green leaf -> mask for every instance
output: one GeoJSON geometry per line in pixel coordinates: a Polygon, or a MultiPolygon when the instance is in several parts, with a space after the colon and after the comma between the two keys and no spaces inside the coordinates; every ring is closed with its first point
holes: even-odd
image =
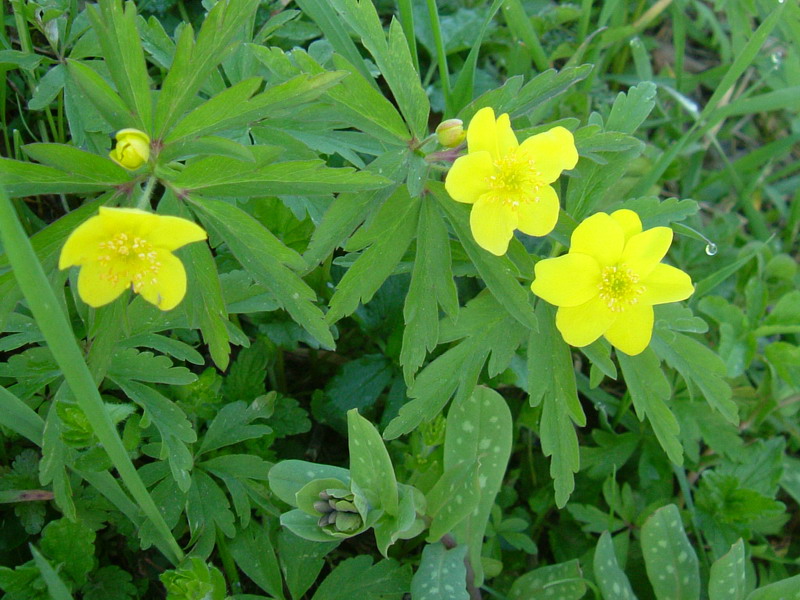
{"type": "Polygon", "coordinates": [[[610,533],[606,531],[600,536],[594,555],[594,566],[595,578],[605,600],[637,600],[625,572],[620,568],[614,549],[614,545],[610,533]]]}
{"type": "Polygon", "coordinates": [[[369,421],[358,414],[357,408],[347,411],[348,435],[348,443],[350,458],[350,473],[352,485],[357,487],[367,499],[373,509],[384,509],[388,515],[398,515],[398,490],[393,465],[379,433],[369,421]]]}
{"type": "Polygon", "coordinates": [[[743,540],[739,539],[731,548],[729,552],[716,561],[711,567],[709,581],[709,600],[745,600],[746,586],[745,552],[743,540]]]}
{"type": "Polygon", "coordinates": [[[187,24],[183,27],[177,41],[174,57],[161,86],[154,121],[154,138],[162,138],[194,102],[197,93],[215,69],[224,59],[233,40],[248,20],[252,18],[259,4],[258,0],[242,0],[238,2],[217,2],[206,16],[195,42],[191,26],[187,24]]]}
{"type": "Polygon", "coordinates": [[[426,494],[427,504],[427,514],[432,520],[428,533],[427,542],[437,542],[444,534],[448,533],[478,507],[480,500],[480,491],[479,468],[477,460],[473,457],[445,470],[432,489],[426,494]]]}
{"type": "Polygon", "coordinates": [[[426,355],[437,346],[439,335],[439,305],[449,316],[454,316],[458,310],[458,297],[452,273],[449,239],[445,224],[439,212],[431,202],[423,202],[420,209],[417,237],[416,254],[409,290],[403,308],[405,326],[400,357],[406,383],[411,384],[414,375],[423,363],[426,355]]]}
{"type": "Polygon", "coordinates": [[[96,536],[95,532],[81,522],[73,522],[66,518],[62,518],[50,522],[42,531],[42,537],[40,543],[42,553],[57,565],[60,565],[63,572],[80,587],[86,583],[88,574],[96,565],[94,544],[96,536]]]}
{"type": "Polygon", "coordinates": [[[40,446],[42,442],[42,433],[44,426],[44,422],[41,417],[26,404],[16,396],[0,385],[0,424],[25,437],[40,446]]]}
{"type": "Polygon", "coordinates": [[[192,454],[185,445],[197,441],[197,436],[185,414],[175,403],[151,387],[129,380],[119,380],[110,376],[129,398],[143,408],[144,414],[141,426],[145,427],[152,422],[158,430],[161,436],[163,445],[160,458],[168,458],[173,477],[178,484],[181,490],[185,492],[190,486],[190,472],[193,465],[192,454]]]}
{"type": "MultiPolygon", "coordinates": [[[[121,181],[100,181],[94,176],[89,177],[79,174],[72,174],[52,167],[4,158],[0,158],[0,174],[7,193],[10,198],[48,194],[103,192],[121,181]]],[[[82,151],[73,149],[77,153],[82,151]]]]}
{"type": "Polygon", "coordinates": [[[168,600],[223,600],[226,595],[225,581],[219,569],[206,563],[201,557],[192,556],[177,569],[170,569],[161,574],[159,578],[166,589],[168,600]]]}
{"type": "Polygon", "coordinates": [[[101,115],[113,129],[118,130],[128,127],[135,119],[131,111],[122,99],[101,76],[88,66],[76,60],[67,59],[66,65],[68,77],[79,87],[101,115]]]}
{"type": "Polygon", "coordinates": [[[650,113],[655,105],[657,88],[653,82],[643,81],[637,85],[629,88],[627,93],[620,92],[615,99],[606,123],[606,130],[615,131],[631,134],[636,131],[650,113]]]}
{"type": "Polygon", "coordinates": [[[107,0],[98,6],[92,5],[87,7],[92,26],[102,49],[102,56],[108,65],[110,73],[119,94],[124,101],[135,121],[132,125],[146,132],[151,131],[151,122],[152,100],[150,93],[150,84],[141,41],[136,25],[136,8],[132,2],[127,3],[123,12],[122,3],[117,0],[107,0]]]}
{"type": "Polygon", "coordinates": [[[344,364],[341,369],[326,385],[324,396],[319,404],[311,404],[316,418],[342,432],[346,430],[346,413],[353,408],[361,410],[373,407],[383,392],[391,383],[394,371],[391,361],[382,354],[368,354],[344,364]]]}
{"type": "Polygon", "coordinates": [[[723,266],[717,266],[713,273],[697,283],[695,286],[695,291],[693,295],[696,298],[702,298],[707,295],[715,288],[729,277],[738,271],[754,257],[762,253],[769,247],[766,243],[760,244],[752,244],[740,251],[740,256],[733,262],[723,266]]]}
{"type": "Polygon", "coordinates": [[[281,566],[291,597],[295,600],[299,600],[303,595],[316,580],[322,568],[325,564],[323,557],[337,546],[338,542],[321,543],[305,540],[283,529],[278,535],[278,552],[281,562],[281,566]]]}
{"type": "Polygon", "coordinates": [[[469,600],[469,594],[466,589],[466,569],[464,561],[468,548],[464,544],[448,550],[443,544],[438,543],[426,545],[422,552],[420,564],[411,582],[411,595],[416,600],[469,600]]]}
{"type": "Polygon", "coordinates": [[[355,311],[360,302],[366,304],[392,272],[410,244],[414,233],[420,202],[410,197],[405,187],[400,187],[383,205],[368,229],[359,230],[350,240],[347,249],[369,246],[346,272],[337,286],[336,290],[330,301],[330,309],[326,317],[327,323],[333,323],[355,311]]]}
{"type": "Polygon", "coordinates": [[[52,103],[64,88],[66,71],[64,64],[57,64],[44,75],[38,82],[28,103],[28,109],[37,111],[45,109],[52,103]]]}
{"type": "Polygon", "coordinates": [[[652,341],[652,349],[671,366],[679,372],[687,382],[691,396],[695,397],[695,387],[699,389],[701,396],[729,422],[735,425],[739,425],[738,407],[732,396],[731,388],[725,380],[726,370],[724,362],[711,349],[699,342],[681,333],[673,333],[668,342],[657,330],[652,341]]]}
{"type": "Polygon", "coordinates": [[[581,570],[577,559],[566,562],[539,568],[523,575],[515,580],[508,595],[509,600],[544,600],[553,597],[563,600],[577,600],[583,597],[586,591],[586,587],[582,579],[581,570]]]}
{"type": "Polygon", "coordinates": [[[641,354],[631,357],[621,352],[616,353],[638,416],[641,421],[646,416],[659,442],[671,461],[677,465],[683,464],[683,450],[679,437],[680,427],[675,417],[666,403],[671,397],[671,388],[660,366],[659,361],[654,352],[648,348],[641,354]]]}
{"type": "Polygon", "coordinates": [[[479,385],[470,397],[455,400],[448,413],[444,451],[444,469],[448,470],[474,457],[478,457],[479,500],[475,510],[451,530],[458,542],[470,547],[470,559],[475,575],[475,585],[480,586],[483,581],[483,571],[480,558],[483,539],[495,499],[500,490],[511,453],[513,433],[513,424],[511,414],[504,398],[494,391],[479,385]]]}
{"type": "Polygon", "coordinates": [[[699,597],[700,587],[698,564],[697,557],[685,533],[678,508],[673,503],[658,510],[647,520],[642,528],[642,548],[648,577],[653,587],[657,600],[695,600],[699,597]]]}
{"type": "Polygon", "coordinates": [[[497,257],[480,248],[474,240],[468,222],[468,207],[463,207],[449,198],[441,184],[431,184],[431,189],[451,223],[461,243],[486,285],[501,305],[525,327],[535,331],[537,327],[536,315],[530,302],[531,293],[527,287],[520,285],[513,265],[507,257],[497,257]]]}
{"type": "Polygon", "coordinates": [[[747,596],[746,600],[797,600],[800,596],[798,590],[800,587],[800,575],[794,576],[768,585],[752,592],[747,596]]]}
{"type": "Polygon", "coordinates": [[[325,347],[332,348],[335,344],[320,309],[312,303],[317,296],[306,283],[284,265],[300,269],[306,264],[301,257],[285,246],[270,232],[248,214],[230,203],[205,198],[191,200],[212,227],[219,232],[243,267],[253,276],[255,280],[269,290],[298,323],[325,347]]]}
{"type": "Polygon", "coordinates": [[[283,583],[279,563],[267,528],[255,522],[251,522],[250,526],[246,529],[237,531],[237,535],[229,544],[231,553],[238,567],[255,583],[264,591],[272,596],[281,600],[284,600],[283,583]]]}
{"type": "Polygon", "coordinates": [[[104,567],[96,571],[92,575],[92,580],[83,589],[83,600],[127,600],[130,598],[136,598],[137,592],[137,588],[132,582],[132,575],[119,567],[114,565],[104,567]]]}
{"type": "Polygon", "coordinates": [[[403,565],[394,560],[383,560],[373,565],[371,557],[362,555],[347,559],[339,563],[336,567],[322,582],[311,600],[349,600],[356,598],[367,600],[380,600],[389,599],[400,600],[408,589],[410,582],[410,565],[403,565]]]}
{"type": "Polygon", "coordinates": [[[253,420],[268,418],[269,414],[256,402],[250,405],[242,401],[237,401],[223,406],[209,426],[203,438],[197,456],[222,447],[232,445],[248,439],[256,439],[272,432],[268,425],[252,424],[253,420]]]}
{"type": "Polygon", "coordinates": [[[150,352],[139,352],[134,348],[122,348],[113,353],[108,371],[108,377],[125,382],[136,381],[177,385],[185,385],[197,381],[197,376],[185,367],[174,367],[171,360],[166,356],[154,354],[150,352]]]}
{"type": "Polygon", "coordinates": [[[56,571],[35,547],[32,544],[29,546],[35,562],[46,584],[52,600],[72,600],[72,597],[67,586],[58,575],[56,571]]]}
{"type": "Polygon", "coordinates": [[[339,467],[296,460],[284,460],[273,466],[269,473],[269,482],[271,491],[282,501],[292,506],[296,506],[296,494],[306,485],[313,480],[326,478],[337,479],[349,486],[350,480],[349,470],[339,467]]]}
{"type": "Polygon", "coordinates": [[[236,531],[235,519],[226,496],[217,483],[203,471],[198,469],[194,471],[192,475],[191,486],[188,490],[186,504],[186,515],[193,540],[197,542],[195,551],[202,556],[208,556],[214,547],[217,534],[216,527],[228,537],[233,537],[236,531]]]}
{"type": "Polygon", "coordinates": [[[686,199],[668,198],[663,200],[653,196],[648,196],[629,200],[623,203],[620,207],[632,210],[638,214],[645,230],[659,226],[668,226],[672,223],[683,221],[687,218],[696,214],[699,210],[699,205],[696,200],[686,199]]]}

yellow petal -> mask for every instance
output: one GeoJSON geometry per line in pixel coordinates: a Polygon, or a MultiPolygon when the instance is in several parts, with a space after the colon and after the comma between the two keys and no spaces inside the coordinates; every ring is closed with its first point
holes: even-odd
{"type": "Polygon", "coordinates": [[[626,241],[635,235],[642,232],[642,223],[637,213],[628,209],[621,209],[612,213],[610,216],[620,224],[623,230],[625,239],[626,241]]]}
{"type": "Polygon", "coordinates": [[[59,269],[65,269],[71,266],[80,265],[92,260],[96,260],[100,252],[99,244],[109,238],[102,223],[102,218],[98,216],[93,216],[81,224],[71,233],[62,249],[59,259],[59,269]]]}
{"type": "Polygon", "coordinates": [[[667,227],[656,227],[633,236],[626,242],[620,261],[635,273],[642,279],[646,278],[653,269],[665,256],[671,244],[673,236],[672,230],[667,227]]]}
{"type": "Polygon", "coordinates": [[[547,131],[530,137],[521,144],[520,149],[531,158],[544,183],[551,183],[556,180],[563,170],[568,170],[575,167],[579,158],[574,142],[574,138],[571,132],[563,127],[558,126],[547,131]]]}
{"type": "Polygon", "coordinates": [[[102,267],[97,261],[89,261],[81,267],[78,278],[78,293],[82,300],[90,306],[97,308],[111,302],[121,295],[124,290],[129,286],[130,280],[125,277],[110,278],[111,272],[108,267],[102,267]]]}
{"type": "Polygon", "coordinates": [[[683,271],[672,266],[660,263],[656,265],[647,277],[641,282],[645,290],[639,299],[643,304],[661,304],[683,300],[689,297],[694,291],[690,276],[683,271]]]}
{"type": "Polygon", "coordinates": [[[649,344],[652,334],[654,318],[653,306],[640,304],[635,306],[626,308],[604,334],[605,338],[617,349],[631,356],[641,353],[649,344]]]}
{"type": "Polygon", "coordinates": [[[566,342],[572,346],[583,347],[593,342],[606,332],[609,327],[613,324],[618,314],[610,311],[605,303],[598,298],[594,298],[583,304],[572,307],[560,307],[557,312],[556,319],[556,325],[566,342]]]}
{"type": "Polygon", "coordinates": [[[165,311],[172,309],[179,304],[185,295],[187,287],[187,281],[185,269],[181,261],[168,251],[159,251],[157,260],[161,263],[155,280],[144,280],[139,292],[144,299],[165,311]]]}
{"type": "Polygon", "coordinates": [[[531,287],[533,293],[555,306],[564,307],[572,307],[584,304],[598,295],[598,286],[600,279],[600,269],[598,264],[592,257],[581,254],[571,253],[557,258],[542,260],[535,265],[535,278],[531,287]]]}
{"type": "Polygon", "coordinates": [[[601,267],[617,264],[622,254],[624,243],[624,234],[623,229],[616,220],[605,213],[596,213],[586,219],[576,227],[571,237],[570,253],[574,252],[589,255],[596,259],[601,267]]]}
{"type": "Polygon", "coordinates": [[[480,196],[489,189],[489,178],[496,172],[489,151],[476,151],[460,157],[454,162],[446,177],[445,186],[447,191],[453,199],[459,202],[470,203],[476,202],[480,196]]]}
{"type": "Polygon", "coordinates": [[[127,208],[99,207],[99,214],[103,228],[109,238],[118,233],[122,232],[131,237],[137,236],[146,237],[154,226],[158,216],[153,213],[137,209],[127,208]]]}
{"type": "Polygon", "coordinates": [[[147,240],[155,247],[171,251],[189,243],[205,240],[207,237],[205,230],[194,222],[184,218],[166,215],[157,215],[157,219],[152,224],[152,228],[147,235],[147,240]]]}
{"type": "Polygon", "coordinates": [[[502,115],[496,120],[492,107],[484,107],[475,114],[470,122],[467,132],[468,153],[484,151],[489,152],[493,160],[497,159],[509,150],[518,147],[516,138],[510,126],[510,122],[507,114],[502,115]]]}
{"type": "Polygon", "coordinates": [[[560,206],[557,194],[550,185],[540,187],[534,198],[530,201],[521,203],[517,208],[518,221],[517,228],[524,233],[534,236],[544,236],[551,232],[554,228],[558,219],[560,206]]]}
{"type": "Polygon", "coordinates": [[[489,199],[485,194],[473,205],[470,216],[471,229],[476,242],[484,249],[498,256],[504,255],[517,224],[516,214],[504,203],[489,199]]]}

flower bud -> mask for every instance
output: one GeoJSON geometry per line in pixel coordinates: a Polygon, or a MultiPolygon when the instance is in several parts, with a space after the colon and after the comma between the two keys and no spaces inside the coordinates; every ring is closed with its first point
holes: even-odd
{"type": "Polygon", "coordinates": [[[117,145],[109,154],[110,158],[119,165],[129,170],[136,170],[148,161],[150,153],[150,138],[143,132],[136,129],[129,128],[120,130],[116,135],[117,145]]]}
{"type": "Polygon", "coordinates": [[[322,500],[314,502],[313,506],[315,510],[323,514],[331,513],[334,509],[329,503],[322,500]]]}
{"type": "Polygon", "coordinates": [[[343,513],[331,513],[336,515],[334,524],[336,529],[341,532],[346,533],[354,531],[362,526],[362,519],[359,514],[349,513],[343,513]]]}
{"type": "Polygon", "coordinates": [[[449,119],[440,123],[436,129],[437,139],[441,145],[450,148],[456,147],[461,144],[466,138],[466,133],[463,127],[463,122],[459,119],[449,119]]]}

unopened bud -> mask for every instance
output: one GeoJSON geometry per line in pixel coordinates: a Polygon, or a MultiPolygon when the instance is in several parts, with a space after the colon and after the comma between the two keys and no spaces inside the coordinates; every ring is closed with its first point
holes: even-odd
{"type": "Polygon", "coordinates": [[[358,511],[354,503],[353,503],[346,500],[339,500],[332,503],[334,509],[338,511],[357,513],[358,511]]]}
{"type": "Polygon", "coordinates": [[[329,503],[322,500],[314,502],[313,506],[315,510],[323,514],[331,513],[334,509],[329,503]]]}
{"type": "Polygon", "coordinates": [[[440,123],[436,129],[437,138],[440,144],[445,147],[452,148],[461,144],[466,137],[466,133],[463,127],[463,122],[459,119],[449,119],[440,123]]]}
{"type": "Polygon", "coordinates": [[[150,138],[142,131],[135,129],[129,128],[118,131],[116,135],[116,145],[109,155],[112,160],[123,167],[130,170],[136,170],[149,160],[150,152],[150,138]]]}
{"type": "Polygon", "coordinates": [[[337,515],[335,518],[335,528],[341,532],[348,533],[357,530],[362,524],[362,519],[358,514],[350,513],[331,513],[337,515]]]}

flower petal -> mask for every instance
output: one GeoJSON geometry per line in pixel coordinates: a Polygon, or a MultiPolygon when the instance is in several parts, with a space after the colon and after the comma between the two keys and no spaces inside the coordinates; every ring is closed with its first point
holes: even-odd
{"type": "Polygon", "coordinates": [[[489,189],[489,179],[495,172],[490,152],[484,151],[476,151],[460,157],[455,161],[447,174],[445,182],[445,188],[452,198],[458,202],[473,203],[477,201],[479,197],[489,189]]]}
{"type": "Polygon", "coordinates": [[[645,304],[660,304],[679,301],[688,298],[695,291],[689,275],[683,271],[669,265],[658,263],[642,283],[645,290],[639,300],[645,304]]]}
{"type": "Polygon", "coordinates": [[[205,230],[194,222],[184,218],[166,215],[157,215],[157,220],[153,222],[153,226],[151,230],[147,235],[147,241],[151,243],[154,247],[171,251],[181,247],[189,243],[200,241],[207,239],[207,234],[205,230]]]}
{"type": "Polygon", "coordinates": [[[531,157],[544,183],[551,183],[556,180],[563,170],[568,170],[575,167],[579,157],[574,142],[574,138],[571,132],[563,127],[559,126],[530,137],[521,144],[520,149],[531,157]]]}
{"type": "Polygon", "coordinates": [[[614,219],[605,213],[596,213],[586,219],[576,227],[571,237],[570,253],[575,252],[591,256],[597,260],[601,267],[617,264],[622,254],[624,243],[624,232],[622,226],[614,219]]]}
{"type": "Polygon", "coordinates": [[[78,277],[78,293],[82,300],[90,306],[96,308],[107,304],[118,298],[130,284],[130,280],[126,277],[110,277],[111,272],[109,268],[101,266],[99,262],[92,260],[82,265],[78,277]]]}
{"type": "Polygon", "coordinates": [[[624,264],[642,279],[646,278],[653,269],[665,256],[671,244],[673,237],[673,231],[667,227],[656,227],[633,236],[627,242],[620,258],[620,262],[624,264]]]}
{"type": "Polygon", "coordinates": [[[654,313],[652,306],[640,304],[635,306],[627,308],[608,329],[604,334],[605,338],[615,347],[631,357],[642,352],[648,345],[652,336],[654,313]]]}
{"type": "Polygon", "coordinates": [[[524,233],[534,236],[544,236],[551,232],[554,228],[558,219],[560,206],[557,194],[551,186],[547,185],[539,188],[535,198],[528,202],[523,202],[517,207],[518,223],[517,228],[524,233]]]}
{"type": "Polygon", "coordinates": [[[585,303],[574,307],[560,307],[557,312],[556,319],[556,325],[566,342],[572,346],[583,347],[595,341],[613,324],[618,314],[610,311],[605,303],[597,297],[592,299],[585,303]]]}
{"type": "Polygon", "coordinates": [[[642,232],[642,223],[637,213],[628,209],[621,209],[612,213],[610,216],[618,222],[623,228],[625,240],[629,240],[633,236],[642,232]]]}
{"type": "Polygon", "coordinates": [[[506,113],[495,120],[494,110],[490,107],[484,107],[475,114],[469,124],[467,132],[468,153],[483,151],[489,152],[493,160],[497,159],[509,150],[517,147],[518,143],[511,127],[509,118],[506,113]]]}
{"type": "Polygon", "coordinates": [[[531,287],[533,293],[555,306],[564,307],[572,307],[584,304],[598,295],[598,284],[600,280],[600,268],[596,260],[589,256],[581,254],[570,253],[561,257],[542,260],[535,265],[535,278],[531,287]]]}
{"type": "Polygon", "coordinates": [[[500,256],[506,252],[509,243],[517,224],[517,219],[513,210],[502,202],[495,201],[484,195],[473,206],[470,216],[470,222],[472,233],[478,245],[495,255],[500,256]]]}
{"type": "Polygon", "coordinates": [[[100,221],[109,239],[118,233],[124,233],[130,237],[139,236],[145,238],[153,228],[159,216],[153,213],[139,209],[106,207],[99,207],[99,213],[100,221]]]}
{"type": "Polygon", "coordinates": [[[166,311],[171,309],[178,305],[184,297],[187,289],[187,279],[185,269],[181,261],[168,251],[158,250],[157,260],[161,263],[155,281],[143,281],[139,292],[143,298],[160,309],[166,311]]]}
{"type": "Polygon", "coordinates": [[[59,269],[65,269],[71,266],[80,265],[96,259],[100,253],[99,243],[109,238],[100,216],[93,216],[86,220],[71,233],[62,249],[59,259],[59,269]]]}

